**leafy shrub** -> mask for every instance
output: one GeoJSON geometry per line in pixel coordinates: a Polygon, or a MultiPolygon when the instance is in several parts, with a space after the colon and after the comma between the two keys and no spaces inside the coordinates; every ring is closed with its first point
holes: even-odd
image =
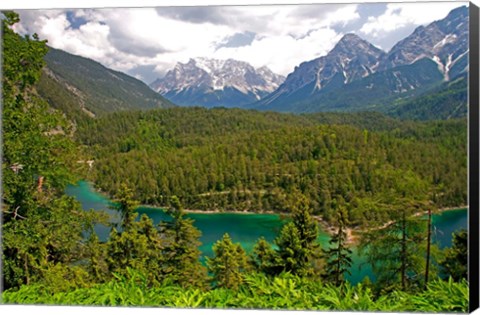
{"type": "Polygon", "coordinates": [[[132,269],[127,269],[127,275],[117,276],[112,281],[89,288],[74,289],[69,291],[52,293],[51,289],[43,285],[22,286],[18,291],[8,290],[2,294],[3,303],[32,304],[128,306],[151,306],[201,308],[238,308],[269,309],[310,310],[333,310],[409,312],[468,312],[468,283],[464,281],[460,282],[437,280],[430,283],[426,291],[410,293],[397,291],[378,297],[374,295],[369,287],[362,284],[353,286],[348,283],[338,287],[315,280],[284,273],[276,277],[270,277],[257,273],[245,274],[245,282],[236,290],[221,288],[206,290],[191,287],[186,289],[172,283],[167,280],[157,287],[149,287],[145,276],[132,269]]]}

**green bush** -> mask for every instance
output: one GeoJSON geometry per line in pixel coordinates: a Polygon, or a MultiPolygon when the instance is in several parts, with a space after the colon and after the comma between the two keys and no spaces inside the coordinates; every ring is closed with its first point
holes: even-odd
{"type": "Polygon", "coordinates": [[[157,287],[149,287],[145,276],[129,268],[126,276],[116,276],[114,280],[88,288],[82,288],[61,292],[54,292],[44,285],[37,285],[22,286],[18,291],[8,290],[2,294],[3,302],[9,304],[90,305],[117,306],[152,306],[184,308],[237,308],[268,309],[361,311],[422,312],[468,312],[468,283],[464,280],[460,282],[437,280],[431,282],[426,291],[409,293],[400,291],[395,291],[379,297],[375,296],[369,287],[361,284],[353,286],[348,283],[339,287],[321,283],[320,281],[304,278],[286,273],[276,277],[268,277],[257,273],[245,274],[245,282],[236,290],[221,288],[206,290],[195,288],[186,289],[166,281],[157,287]]]}

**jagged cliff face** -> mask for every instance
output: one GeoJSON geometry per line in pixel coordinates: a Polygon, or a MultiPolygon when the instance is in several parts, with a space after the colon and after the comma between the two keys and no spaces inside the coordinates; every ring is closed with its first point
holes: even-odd
{"type": "Polygon", "coordinates": [[[438,64],[440,70],[444,75],[446,80],[464,71],[467,65],[468,45],[468,11],[467,7],[460,7],[450,12],[446,18],[432,23],[426,26],[420,26],[409,36],[396,44],[386,56],[380,62],[379,70],[384,70],[398,66],[411,64],[423,58],[430,58],[438,64]]]}
{"type": "Polygon", "coordinates": [[[328,110],[335,110],[335,102],[343,109],[354,106],[356,95],[366,98],[375,95],[378,99],[382,94],[386,97],[424,88],[439,81],[448,81],[468,70],[468,8],[464,6],[451,11],[446,18],[418,28],[409,36],[395,45],[387,54],[354,34],[346,34],[327,55],[301,64],[292,72],[278,89],[258,102],[249,106],[251,108],[297,112],[320,110],[328,102],[328,110]],[[345,98],[326,94],[333,91],[346,95],[345,98]]]}
{"type": "Polygon", "coordinates": [[[248,63],[231,59],[225,60],[220,60],[204,58],[191,59],[188,63],[179,63],[162,78],[157,80],[150,84],[151,88],[163,95],[175,103],[182,105],[199,105],[208,107],[219,106],[238,106],[257,101],[267,94],[273,92],[283,82],[284,77],[273,73],[269,68],[263,67],[256,69],[248,63]]]}
{"type": "Polygon", "coordinates": [[[234,60],[217,60],[204,58],[192,59],[186,63],[179,63],[162,78],[150,84],[152,88],[176,104],[185,105],[240,107],[277,111],[306,112],[328,110],[348,110],[367,109],[371,105],[382,105],[385,100],[423,91],[443,81],[447,82],[468,71],[468,8],[464,6],[451,11],[444,19],[417,28],[412,34],[396,44],[389,52],[384,52],[365,40],[354,34],[345,34],[327,55],[301,63],[285,78],[275,74],[266,67],[256,69],[248,63],[234,60]]]}
{"type": "Polygon", "coordinates": [[[375,72],[379,59],[386,53],[354,34],[346,34],[327,55],[301,64],[290,74],[282,85],[273,93],[260,102],[264,104],[268,104],[280,98],[290,97],[294,95],[297,98],[302,98],[323,89],[328,88],[332,89],[369,75],[375,72]]]}

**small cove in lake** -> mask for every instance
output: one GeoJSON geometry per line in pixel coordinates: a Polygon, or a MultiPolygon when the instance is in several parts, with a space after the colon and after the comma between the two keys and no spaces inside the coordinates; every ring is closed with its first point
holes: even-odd
{"type": "MultiPolygon", "coordinates": [[[[279,232],[284,222],[279,214],[229,213],[188,213],[187,216],[195,220],[194,225],[202,232],[200,249],[205,256],[211,256],[213,244],[228,232],[234,242],[239,242],[247,252],[250,252],[258,238],[262,236],[271,243],[279,232]]],[[[451,246],[452,239],[451,234],[461,228],[467,228],[467,209],[455,209],[433,215],[434,238],[442,248],[451,246]]],[[[66,194],[73,196],[81,203],[83,209],[104,210],[111,215],[118,218],[116,211],[109,208],[111,204],[109,199],[95,190],[89,182],[81,181],[76,185],[67,187],[66,194]]],[[[353,275],[345,277],[353,284],[360,282],[368,275],[373,282],[374,276],[370,266],[362,265],[363,260],[354,249],[353,258],[353,265],[350,271],[353,275]]],[[[142,206],[137,209],[138,215],[146,214],[157,224],[163,220],[170,218],[162,209],[142,206]]],[[[99,224],[94,228],[100,239],[105,240],[110,232],[110,228],[99,224]]],[[[329,235],[324,231],[320,231],[319,241],[324,249],[328,245],[329,235]]]]}

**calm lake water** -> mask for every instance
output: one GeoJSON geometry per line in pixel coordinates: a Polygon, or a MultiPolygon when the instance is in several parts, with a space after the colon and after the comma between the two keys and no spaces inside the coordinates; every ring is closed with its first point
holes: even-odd
{"type": "MultiPolygon", "coordinates": [[[[228,232],[234,242],[240,242],[244,249],[249,253],[260,236],[264,236],[267,241],[272,242],[279,232],[284,223],[280,215],[273,214],[216,213],[212,214],[190,213],[186,215],[194,220],[194,224],[202,233],[201,240],[202,244],[200,248],[204,256],[212,256],[212,245],[228,232]]],[[[453,232],[461,228],[467,228],[467,209],[456,209],[433,215],[434,238],[442,248],[451,246],[453,232]]],[[[111,204],[109,199],[95,191],[88,182],[81,181],[75,186],[69,186],[66,191],[68,195],[76,197],[84,209],[104,210],[113,216],[112,221],[119,220],[116,211],[110,209],[111,204]]],[[[364,264],[362,258],[354,249],[353,258],[354,264],[350,270],[352,274],[346,278],[354,284],[361,281],[365,276],[369,276],[373,282],[375,278],[370,267],[364,264]]],[[[146,213],[157,225],[160,221],[170,218],[165,212],[158,208],[138,207],[139,216],[146,213]]],[[[108,236],[110,228],[99,224],[95,229],[100,239],[105,240],[108,236]]],[[[329,235],[321,230],[319,241],[323,247],[328,246],[329,235]]]]}

